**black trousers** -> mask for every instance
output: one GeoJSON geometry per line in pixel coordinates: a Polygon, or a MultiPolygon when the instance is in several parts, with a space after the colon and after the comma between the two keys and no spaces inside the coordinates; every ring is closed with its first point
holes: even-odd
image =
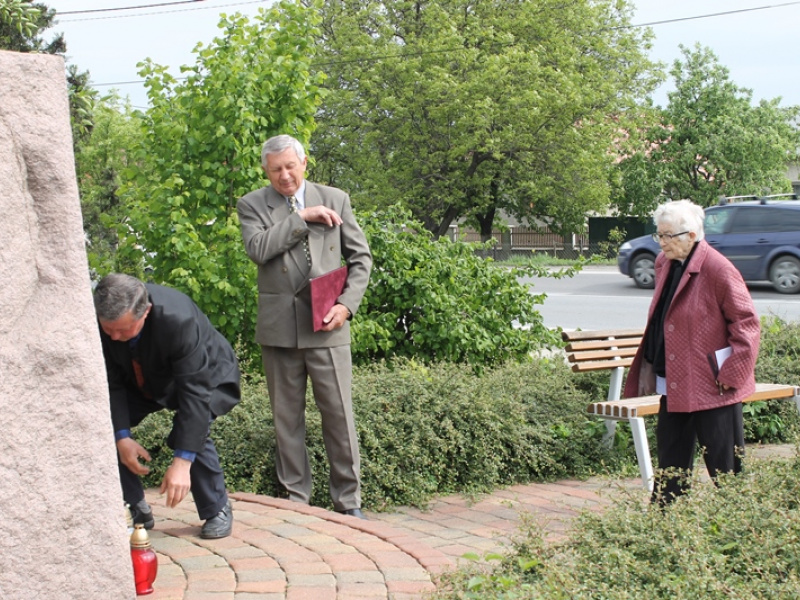
{"type": "MultiPolygon", "coordinates": [[[[216,448],[209,435],[212,418],[205,436],[203,448],[198,452],[190,470],[191,491],[200,520],[206,520],[217,515],[228,502],[228,498],[223,473],[216,448]]],[[[136,390],[130,390],[128,394],[129,410],[131,426],[136,426],[149,414],[166,409],[162,406],[144,397],[136,390]]],[[[138,475],[130,471],[125,465],[118,461],[123,497],[128,504],[133,505],[144,498],[144,488],[138,475]]],[[[174,427],[167,440],[168,447],[174,449],[174,427]]],[[[228,393],[223,385],[213,393],[228,393]]]]}
{"type": "Polygon", "coordinates": [[[742,404],[738,403],[713,409],[688,413],[667,412],[667,396],[661,396],[656,433],[658,464],[660,470],[671,470],[656,474],[652,501],[666,504],[685,492],[688,485],[688,476],[693,468],[696,444],[703,448],[703,457],[710,476],[714,478],[721,473],[741,473],[744,450],[744,437],[742,404]]]}

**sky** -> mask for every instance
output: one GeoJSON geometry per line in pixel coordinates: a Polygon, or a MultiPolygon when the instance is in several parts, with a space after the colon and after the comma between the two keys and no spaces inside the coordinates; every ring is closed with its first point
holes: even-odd
{"type": "MultiPolygon", "coordinates": [[[[48,6],[58,11],[58,21],[51,31],[64,33],[68,48],[67,59],[82,71],[89,70],[93,87],[104,93],[115,88],[137,108],[146,108],[147,99],[136,64],[146,58],[168,68],[173,75],[179,75],[179,66],[194,64],[195,58],[192,51],[198,42],[207,45],[222,32],[218,28],[220,13],[254,15],[262,7],[269,7],[271,0],[41,0],[48,6]],[[79,11],[98,10],[133,6],[145,7],[139,9],[73,14],[79,11]],[[146,7],[172,1],[170,6],[146,7]]],[[[753,101],[782,97],[782,105],[800,105],[800,57],[797,40],[800,21],[800,0],[771,3],[763,0],[634,0],[635,12],[632,21],[633,25],[649,25],[656,36],[649,58],[670,65],[681,56],[679,44],[691,47],[698,43],[713,50],[721,64],[729,69],[731,79],[736,85],[753,90],[753,101]]],[[[664,106],[667,102],[667,93],[672,87],[669,81],[653,95],[654,103],[664,106]]]]}

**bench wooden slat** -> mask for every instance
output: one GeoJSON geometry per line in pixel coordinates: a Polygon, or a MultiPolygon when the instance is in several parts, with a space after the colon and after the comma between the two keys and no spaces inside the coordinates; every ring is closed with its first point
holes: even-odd
{"type": "Polygon", "coordinates": [[[562,341],[569,342],[583,340],[590,340],[605,339],[609,338],[642,337],[644,332],[643,329],[626,329],[622,330],[585,331],[562,331],[562,341]]]}
{"type": "MultiPolygon", "coordinates": [[[[658,414],[660,395],[642,397],[628,398],[618,400],[592,403],[587,408],[587,412],[592,415],[624,420],[634,417],[641,417],[658,414]]],[[[741,401],[744,403],[777,399],[788,399],[800,395],[800,388],[790,385],[757,383],[755,392],[741,401]]]]}
{"type": "Polygon", "coordinates": [[[637,337],[584,341],[571,342],[565,346],[565,351],[570,352],[576,352],[592,350],[598,350],[616,348],[638,347],[641,341],[641,336],[637,337]]]}
{"type": "MultiPolygon", "coordinates": [[[[645,488],[651,491],[654,477],[645,424],[643,417],[658,414],[661,396],[656,395],[633,398],[619,399],[622,380],[620,367],[629,367],[644,335],[644,329],[629,329],[627,330],[583,331],[562,332],[562,339],[567,342],[565,351],[573,372],[606,370],[611,372],[609,397],[614,399],[588,404],[587,414],[605,419],[607,428],[603,443],[610,444],[613,439],[615,421],[627,421],[630,427],[643,484],[645,488]]],[[[800,386],[757,383],[755,392],[742,402],[765,401],[775,399],[793,399],[800,411],[800,386]]]]}
{"type": "MultiPolygon", "coordinates": [[[[632,347],[628,348],[623,348],[612,350],[595,350],[576,353],[568,353],[568,360],[571,362],[579,362],[603,360],[607,360],[612,361],[618,358],[626,358],[635,356],[638,347],[632,347]]],[[[618,365],[612,364],[607,367],[614,368],[618,365]]]]}
{"type": "Polygon", "coordinates": [[[572,372],[582,372],[600,370],[607,370],[618,367],[629,367],[633,361],[633,357],[625,358],[615,361],[606,360],[589,362],[577,362],[572,365],[572,372]]]}

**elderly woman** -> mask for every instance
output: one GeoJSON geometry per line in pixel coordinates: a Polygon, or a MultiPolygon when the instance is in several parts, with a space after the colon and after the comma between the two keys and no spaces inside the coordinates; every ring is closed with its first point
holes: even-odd
{"type": "Polygon", "coordinates": [[[687,199],[659,205],[653,216],[657,231],[654,235],[662,250],[656,260],[656,286],[650,307],[646,332],[631,367],[624,394],[628,397],[657,393],[661,395],[656,434],[659,473],[656,478],[652,501],[666,504],[682,493],[693,465],[696,442],[702,447],[705,463],[712,478],[720,473],[740,471],[744,447],[742,400],[755,390],[754,370],[760,339],[760,324],[752,300],[739,272],[729,261],[704,240],[704,211],[687,199]]]}

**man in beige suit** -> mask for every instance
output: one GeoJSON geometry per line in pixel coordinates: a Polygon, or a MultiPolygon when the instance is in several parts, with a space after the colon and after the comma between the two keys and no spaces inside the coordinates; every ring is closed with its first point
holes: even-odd
{"type": "Polygon", "coordinates": [[[292,500],[308,504],[312,488],[311,474],[305,442],[305,398],[307,381],[310,376],[315,401],[321,413],[324,441],[330,465],[330,489],[335,511],[361,518],[359,453],[351,400],[352,363],[350,349],[349,320],[358,308],[367,287],[372,261],[366,237],[355,220],[348,195],[341,190],[305,181],[307,158],[301,144],[287,134],[268,139],[262,149],[262,164],[271,185],[252,192],[240,199],[237,206],[246,253],[258,266],[258,310],[256,340],[262,347],[262,356],[273,414],[277,444],[276,465],[278,478],[292,500]],[[322,331],[313,332],[309,280],[340,267],[343,262],[349,267],[343,291],[324,319],[322,331]]]}

